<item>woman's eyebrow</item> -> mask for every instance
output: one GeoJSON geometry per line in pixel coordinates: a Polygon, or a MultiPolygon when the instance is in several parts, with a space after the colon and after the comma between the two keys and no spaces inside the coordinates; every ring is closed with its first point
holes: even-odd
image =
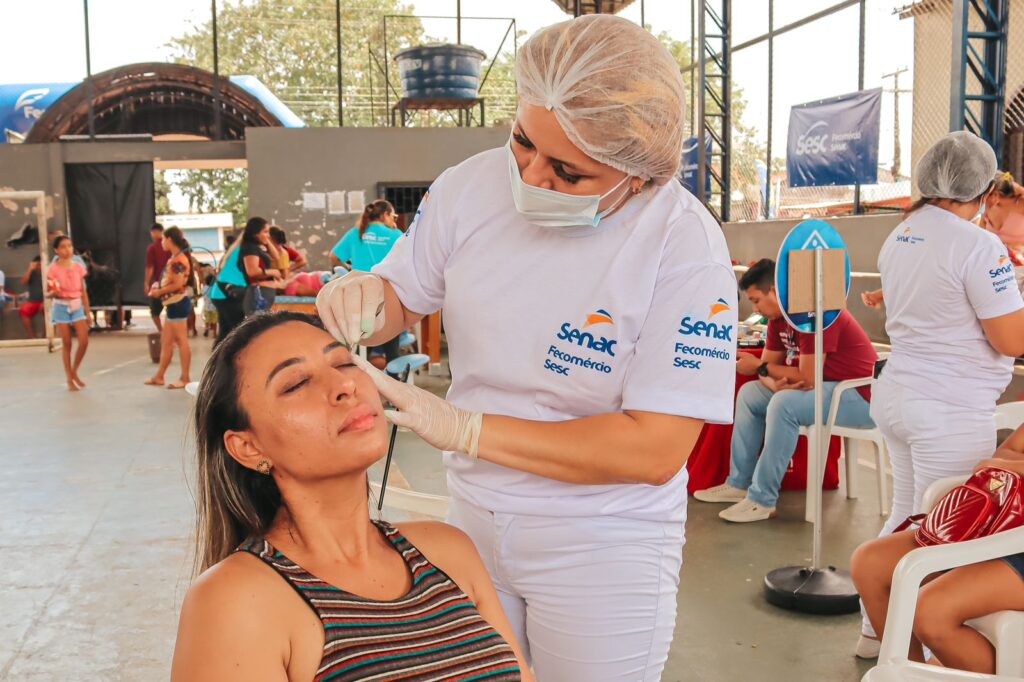
{"type": "Polygon", "coordinates": [[[323,353],[327,354],[334,350],[338,348],[345,347],[340,341],[335,341],[330,343],[323,348],[323,353]]]}
{"type": "Polygon", "coordinates": [[[289,367],[302,362],[303,360],[297,357],[292,357],[281,362],[271,371],[267,379],[266,384],[268,386],[274,377],[281,371],[289,367]]]}

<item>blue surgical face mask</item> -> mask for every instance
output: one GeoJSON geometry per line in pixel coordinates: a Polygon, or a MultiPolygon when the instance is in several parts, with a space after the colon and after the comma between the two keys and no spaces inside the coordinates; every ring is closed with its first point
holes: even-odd
{"type": "Polygon", "coordinates": [[[522,179],[510,142],[507,146],[512,193],[517,210],[530,222],[538,226],[548,228],[563,228],[596,227],[601,219],[613,211],[621,203],[618,199],[606,210],[599,212],[598,207],[603,200],[612,195],[630,180],[628,175],[611,189],[603,195],[573,195],[533,186],[525,183],[522,179]]]}

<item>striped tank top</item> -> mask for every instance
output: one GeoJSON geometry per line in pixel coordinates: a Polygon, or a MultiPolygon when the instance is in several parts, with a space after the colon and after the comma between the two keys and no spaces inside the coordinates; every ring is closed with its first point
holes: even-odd
{"type": "Polygon", "coordinates": [[[404,559],[412,577],[412,587],[406,595],[393,601],[377,601],[348,593],[317,578],[273,548],[265,539],[244,544],[236,550],[251,553],[272,567],[292,586],[320,618],[325,634],[323,656],[314,681],[401,681],[416,682],[459,680],[463,681],[518,682],[521,678],[517,660],[511,648],[498,632],[481,617],[474,604],[449,576],[429,562],[398,530],[388,524],[375,522],[376,526],[404,559]]]}

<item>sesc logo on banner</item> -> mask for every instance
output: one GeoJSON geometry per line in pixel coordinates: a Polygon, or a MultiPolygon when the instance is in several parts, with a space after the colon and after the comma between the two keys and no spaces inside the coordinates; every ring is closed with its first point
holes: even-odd
{"type": "Polygon", "coordinates": [[[0,143],[4,143],[11,134],[22,137],[28,134],[32,127],[49,106],[77,84],[73,83],[46,83],[42,84],[14,84],[0,85],[0,143]]]}
{"type": "Polygon", "coordinates": [[[787,149],[787,168],[790,187],[827,186],[877,183],[878,149],[881,100],[881,87],[819,101],[795,106],[791,110],[787,149]]]}

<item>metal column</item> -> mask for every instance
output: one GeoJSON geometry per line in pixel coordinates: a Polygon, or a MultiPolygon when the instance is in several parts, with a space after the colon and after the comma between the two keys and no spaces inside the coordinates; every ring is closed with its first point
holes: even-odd
{"type": "Polygon", "coordinates": [[[951,77],[950,131],[969,130],[989,142],[1001,164],[1003,141],[1003,118],[1005,94],[1007,37],[1010,0],[953,0],[953,53],[951,77]]]}
{"type": "Polygon", "coordinates": [[[731,0],[701,0],[698,17],[699,75],[697,141],[698,139],[697,194],[720,222],[730,220],[731,148],[731,58],[730,54],[731,0]],[[710,177],[710,192],[706,191],[710,177]]]}
{"type": "Polygon", "coordinates": [[[338,117],[339,127],[344,127],[344,110],[343,93],[344,89],[341,27],[342,12],[341,7],[341,0],[336,0],[335,7],[336,54],[338,92],[338,117]]]}
{"type": "MultiPolygon", "coordinates": [[[[858,60],[858,91],[862,91],[864,87],[865,55],[866,7],[866,0],[860,0],[859,11],[859,37],[858,60]]],[[[862,213],[861,190],[861,185],[857,182],[854,187],[854,192],[853,211],[854,215],[859,215],[862,213]]]]}
{"type": "MultiPolygon", "coordinates": [[[[84,27],[85,41],[86,63],[86,83],[88,103],[88,133],[90,138],[95,137],[94,84],[92,80],[91,65],[90,28],[88,0],[83,0],[84,14],[84,27]]],[[[40,241],[44,241],[41,237],[40,241]]]]}

